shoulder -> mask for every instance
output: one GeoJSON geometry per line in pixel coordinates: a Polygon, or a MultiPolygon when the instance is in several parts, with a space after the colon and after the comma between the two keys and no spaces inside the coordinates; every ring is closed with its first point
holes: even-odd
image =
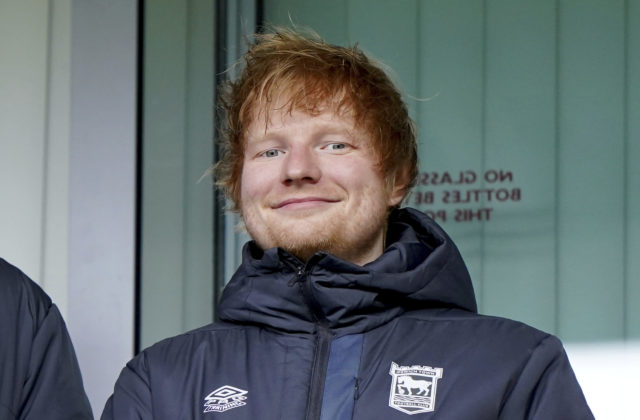
{"type": "Polygon", "coordinates": [[[154,418],[157,410],[164,413],[164,418],[177,418],[180,411],[185,409],[195,399],[199,400],[211,392],[209,384],[225,375],[235,375],[245,364],[248,346],[256,347],[257,339],[262,333],[260,328],[256,327],[227,324],[222,322],[214,323],[162,340],[144,349],[128,362],[117,380],[113,395],[106,404],[104,418],[154,418]]]}
{"type": "Polygon", "coordinates": [[[131,363],[141,362],[143,360],[146,367],[150,364],[160,368],[162,365],[173,366],[179,364],[189,363],[189,360],[200,357],[208,353],[215,352],[217,348],[226,346],[232,341],[240,336],[246,336],[248,331],[257,329],[257,327],[230,324],[218,321],[186,332],[181,334],[163,339],[148,347],[143,350],[133,359],[131,363]]]}
{"type": "Polygon", "coordinates": [[[400,318],[393,332],[396,341],[402,341],[406,344],[407,337],[412,336],[412,346],[431,355],[442,364],[461,366],[480,375],[492,375],[496,378],[502,378],[504,383],[515,381],[525,372],[532,372],[531,377],[539,375],[551,366],[564,366],[568,364],[566,354],[560,340],[551,334],[521,322],[501,317],[481,315],[461,310],[424,310],[406,314],[400,318]]]}
{"type": "Polygon", "coordinates": [[[429,310],[413,311],[405,314],[399,319],[401,323],[406,323],[408,328],[415,330],[429,331],[436,336],[447,337],[447,341],[463,343],[475,346],[476,352],[481,350],[506,352],[526,356],[540,350],[558,352],[563,352],[563,346],[559,339],[551,334],[522,322],[502,317],[483,315],[462,310],[451,309],[443,310],[429,310]],[[421,328],[416,324],[422,324],[421,328]]]}
{"type": "Polygon", "coordinates": [[[217,340],[226,337],[230,334],[234,334],[243,333],[255,327],[245,325],[225,323],[227,322],[216,321],[198,328],[170,337],[161,340],[147,348],[146,351],[165,351],[170,348],[179,347],[196,344],[212,340],[217,340]]]}
{"type": "MultiPolygon", "coordinates": [[[[259,334],[257,327],[239,326],[219,322],[215,322],[207,325],[172,337],[166,338],[142,350],[129,361],[120,373],[114,394],[123,395],[120,390],[127,390],[126,393],[139,395],[139,400],[151,399],[150,390],[154,389],[155,395],[177,395],[176,387],[182,384],[181,393],[186,393],[197,384],[190,379],[194,372],[219,372],[224,371],[226,364],[222,354],[231,357],[236,357],[240,351],[237,347],[238,343],[254,342],[246,335],[259,334]]],[[[150,400],[142,405],[151,406],[150,400]]]]}
{"type": "Polygon", "coordinates": [[[38,320],[45,317],[52,305],[50,297],[34,282],[20,270],[0,257],[0,309],[6,320],[16,316],[29,317],[38,320]]]}
{"type": "Polygon", "coordinates": [[[498,316],[486,315],[455,308],[436,308],[411,311],[405,313],[398,318],[403,318],[410,322],[446,323],[452,328],[459,328],[463,329],[470,328],[485,330],[491,330],[498,334],[503,333],[520,333],[528,335],[542,336],[548,334],[541,330],[520,321],[498,316]]]}
{"type": "Polygon", "coordinates": [[[413,351],[410,365],[416,360],[425,360],[425,365],[442,367],[451,377],[466,378],[457,382],[462,394],[476,393],[478,400],[494,398],[501,406],[501,414],[495,417],[508,419],[525,418],[546,419],[550,418],[593,419],[572,369],[561,341],[553,335],[521,322],[501,317],[481,315],[467,311],[438,309],[413,311],[400,316],[392,334],[395,342],[401,342],[413,351]],[[413,334],[411,344],[405,340],[413,334]],[[482,381],[482,387],[477,387],[479,377],[482,381]]]}

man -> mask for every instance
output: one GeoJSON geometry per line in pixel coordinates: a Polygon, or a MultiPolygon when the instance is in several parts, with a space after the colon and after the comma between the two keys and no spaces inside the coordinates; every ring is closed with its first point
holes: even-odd
{"type": "Polygon", "coordinates": [[[59,311],[42,289],[15,267],[0,258],[0,420],[22,419],[80,420],[93,419],[92,411],[85,393],[79,368],[71,341],[59,311]]]}
{"type": "Polygon", "coordinates": [[[416,210],[398,208],[415,180],[418,168],[414,129],[401,97],[386,75],[357,48],[341,48],[285,31],[260,36],[246,55],[243,73],[229,88],[222,104],[227,112],[225,154],[217,169],[218,180],[240,214],[253,241],[245,246],[242,263],[225,290],[219,306],[220,322],[161,342],[142,352],[123,370],[102,419],[307,419],[340,420],[425,418],[429,419],[593,419],[558,339],[515,321],[478,315],[471,282],[458,251],[444,232],[431,220],[416,210]]]}

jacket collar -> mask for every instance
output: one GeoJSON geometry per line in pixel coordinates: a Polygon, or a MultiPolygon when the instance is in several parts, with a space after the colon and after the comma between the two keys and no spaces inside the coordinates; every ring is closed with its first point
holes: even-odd
{"type": "Polygon", "coordinates": [[[291,332],[313,332],[320,322],[340,335],[364,332],[389,321],[408,309],[439,307],[454,307],[473,312],[477,311],[471,280],[457,248],[446,234],[435,222],[419,211],[407,208],[393,211],[390,216],[385,251],[378,259],[364,266],[359,266],[322,252],[316,254],[305,264],[284,250],[277,248],[262,251],[251,241],[243,248],[243,262],[225,289],[218,309],[221,320],[262,325],[291,332]]]}

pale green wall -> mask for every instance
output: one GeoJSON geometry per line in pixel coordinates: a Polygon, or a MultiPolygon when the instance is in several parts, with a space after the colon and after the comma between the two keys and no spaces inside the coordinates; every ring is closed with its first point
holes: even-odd
{"type": "Polygon", "coordinates": [[[141,279],[141,347],[146,347],[163,338],[206,324],[213,319],[213,227],[212,223],[213,183],[205,174],[213,160],[214,35],[214,2],[207,0],[169,0],[160,2],[149,2],[145,5],[143,116],[141,279]]]}
{"type": "Polygon", "coordinates": [[[640,338],[640,171],[635,163],[640,159],[640,90],[639,46],[640,0],[599,0],[452,0],[336,1],[265,0],[265,12],[268,24],[309,26],[332,43],[356,43],[389,66],[404,91],[419,127],[421,162],[423,172],[449,172],[455,182],[461,171],[473,170],[479,177],[488,170],[512,171],[513,180],[494,184],[479,180],[472,184],[419,185],[410,204],[426,211],[445,211],[448,219],[442,223],[460,247],[472,274],[482,312],[519,319],[573,341],[640,338]],[[520,189],[522,199],[499,202],[483,193],[479,202],[448,204],[442,202],[443,193],[488,188],[520,189]],[[488,221],[455,222],[455,210],[492,208],[488,221]],[[435,203],[420,201],[428,192],[434,193],[435,203]]]}

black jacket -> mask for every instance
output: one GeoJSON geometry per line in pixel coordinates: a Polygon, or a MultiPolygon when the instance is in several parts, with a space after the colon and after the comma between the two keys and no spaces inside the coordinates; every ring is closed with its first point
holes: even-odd
{"type": "Polygon", "coordinates": [[[81,375],[73,348],[64,322],[57,308],[41,288],[17,269],[0,258],[0,419],[5,420],[21,419],[74,420],[94,419],[83,387],[81,375]]]}
{"type": "Polygon", "coordinates": [[[252,243],[245,246],[243,262],[225,290],[218,312],[222,321],[161,342],[142,352],[125,367],[105,408],[102,419],[176,419],[347,420],[438,419],[456,420],[593,419],[562,347],[555,337],[514,321],[478,315],[471,282],[458,251],[444,232],[432,221],[418,211],[407,209],[394,212],[390,219],[386,250],[378,260],[361,267],[320,252],[304,264],[280,248],[261,251],[252,243]]]}

